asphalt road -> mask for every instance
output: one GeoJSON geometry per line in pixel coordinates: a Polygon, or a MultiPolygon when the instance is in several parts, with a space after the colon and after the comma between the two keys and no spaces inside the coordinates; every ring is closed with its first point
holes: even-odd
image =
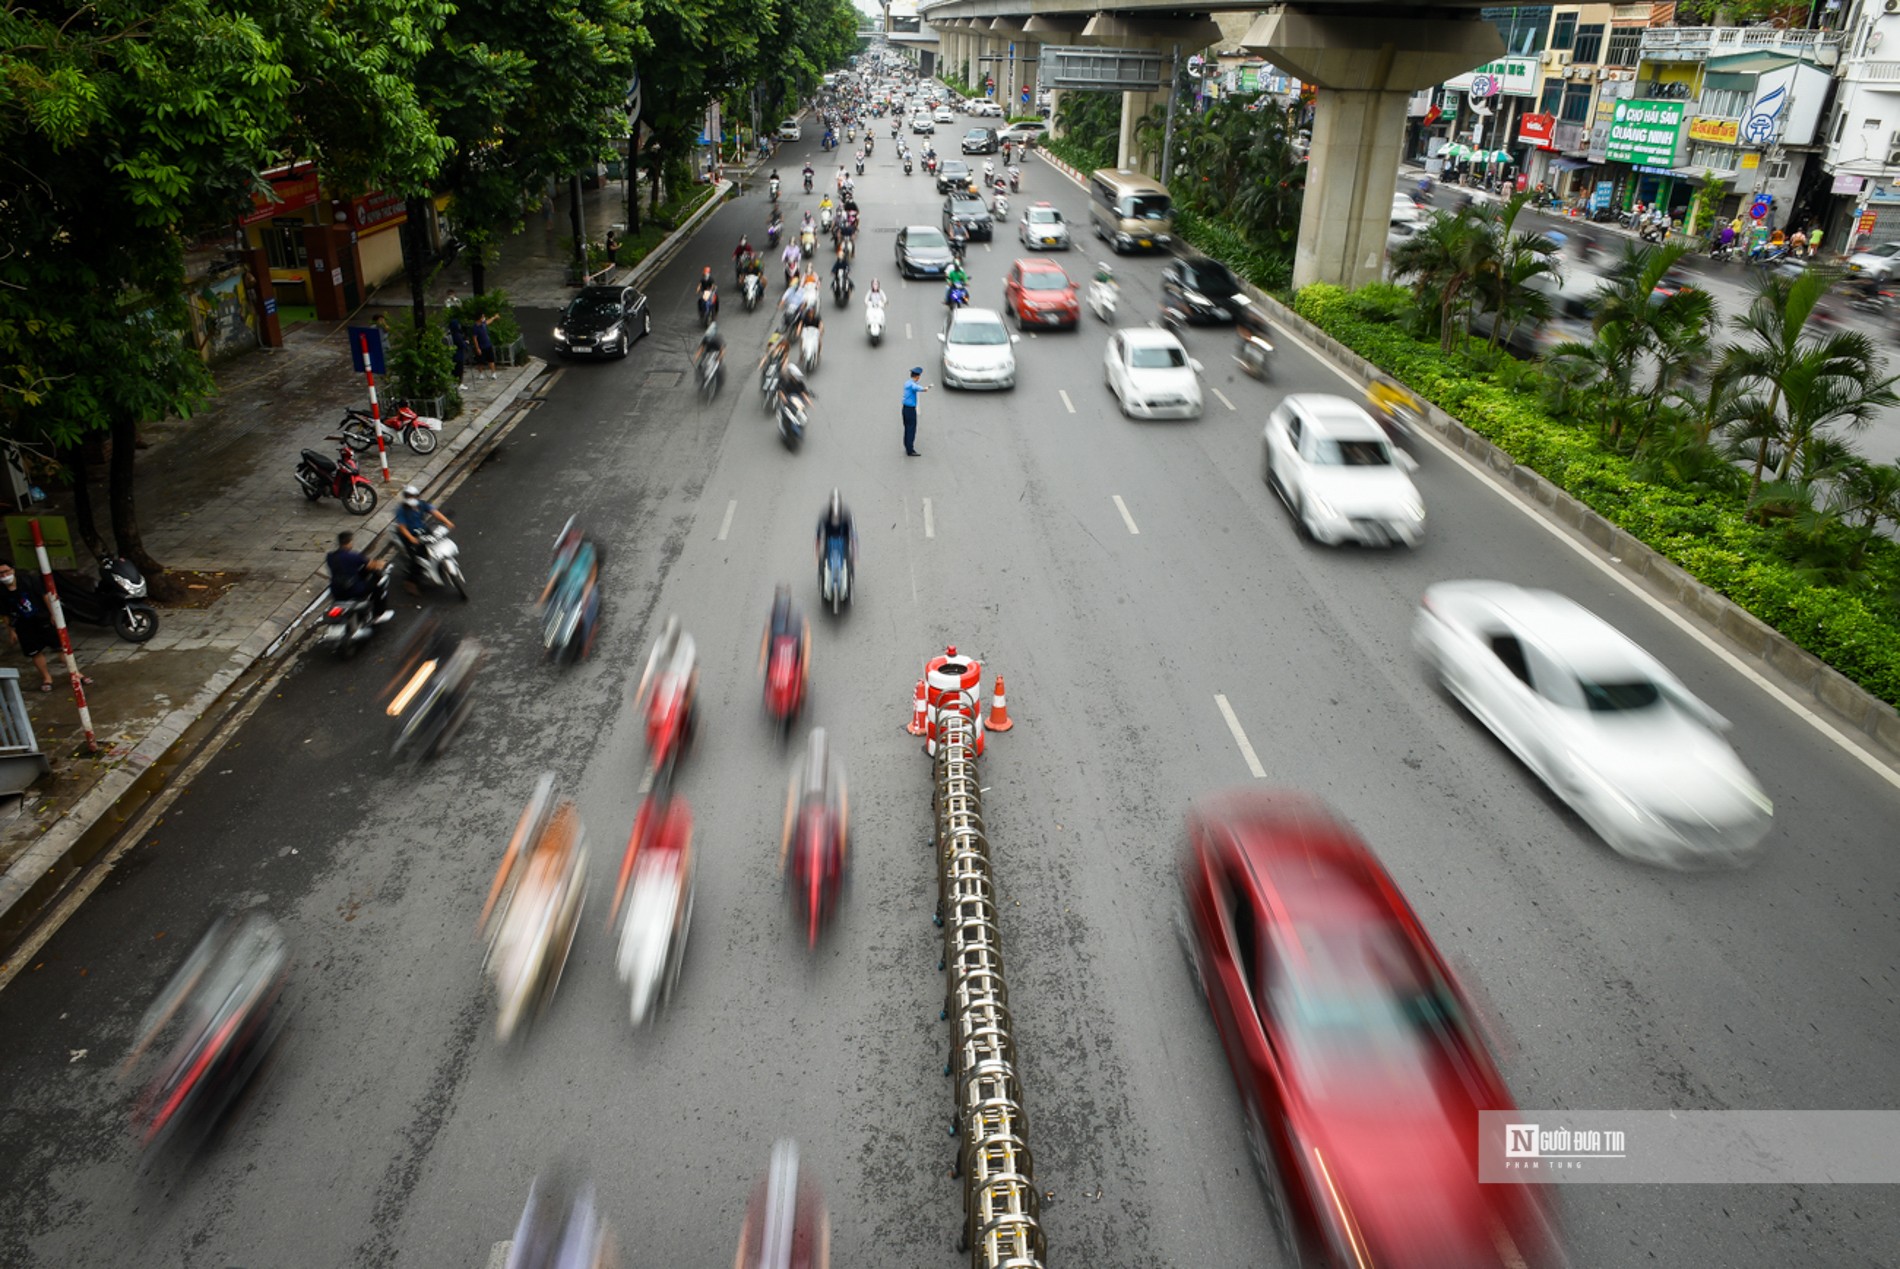
{"type": "MultiPolygon", "coordinates": [[[[1104,328],[1024,336],[1013,393],[927,395],[917,460],[901,455],[898,391],[910,364],[935,368],[940,288],[892,280],[892,229],[937,216],[925,179],[903,177],[885,135],[861,187],[865,265],[894,291],[887,344],[869,348],[857,313],[833,318],[805,449],[786,454],[744,378],[703,407],[690,387],[691,278],[766,220],[762,193],[742,193],[652,285],[655,333],[624,362],[575,366],[451,503],[476,600],[449,618],[494,648],[478,712],[454,753],[416,774],[383,761],[390,730],[375,701],[395,639],[349,664],[307,657],[0,1002],[0,1262],[10,1266],[479,1266],[509,1233],[534,1174],[559,1157],[592,1174],[632,1266],[727,1264],[747,1193],[777,1135],[795,1134],[829,1188],[838,1265],[950,1266],[958,1223],[927,834],[929,769],[903,728],[921,659],[953,641],[1005,674],[1017,730],[994,740],[983,769],[1031,1134],[1052,1265],[1265,1267],[1282,1264],[1248,1162],[1231,1077],[1168,926],[1182,816],[1192,798],[1251,778],[1214,698],[1226,697],[1272,783],[1317,792],[1361,828],[1504,1029],[1503,1070],[1526,1108],[1893,1107],[1900,796],[1448,457],[1429,453],[1418,478],[1432,516],[1423,548],[1395,555],[1304,546],[1260,479],[1259,429],[1280,393],[1342,390],[1336,375],[1289,340],[1271,386],[1234,372],[1224,331],[1190,336],[1213,391],[1201,422],[1137,424],[1115,414],[1100,372],[1104,328]],[[1428,583],[1470,575],[1549,585],[1577,597],[1654,651],[1736,725],[1735,743],[1778,802],[1764,860],[1744,874],[1672,875],[1626,863],[1599,843],[1482,730],[1425,682],[1408,649],[1413,606],[1428,583]],[[297,950],[293,1016],[280,1057],[223,1138],[188,1173],[140,1176],[114,1071],[140,1012],[215,910],[263,903],[297,950]],[[864,543],[856,610],[816,624],[811,721],[832,728],[852,777],[857,871],[842,919],[816,958],[804,954],[779,899],[773,856],[789,762],[759,714],[756,650],[775,582],[816,606],[811,527],[834,484],[852,501],[864,543]],[[680,781],[699,818],[698,908],[676,1007],[650,1032],[631,1034],[604,924],[613,873],[638,801],[643,748],[629,698],[651,636],[673,611],[700,640],[705,721],[680,781]],[[595,887],[560,998],[525,1044],[497,1045],[473,925],[513,816],[546,768],[586,819],[595,887]],[[554,533],[573,512],[608,544],[605,628],[592,662],[565,674],[541,664],[530,608],[554,533]]],[[[1900,1210],[1890,1189],[1576,1188],[1564,1203],[1578,1266],[1893,1264],[1900,1210]]],[[[1128,320],[1155,312],[1158,260],[1120,262],[1128,320]]],[[[1025,190],[1082,221],[1081,191],[1036,163],[1025,190]]],[[[995,304],[1012,245],[972,253],[976,301],[995,304]]],[[[738,354],[762,343],[768,319],[728,302],[722,323],[738,354]]],[[[539,353],[554,315],[523,314],[539,353]]],[[[1080,276],[1097,252],[1061,257],[1080,276]]]]}

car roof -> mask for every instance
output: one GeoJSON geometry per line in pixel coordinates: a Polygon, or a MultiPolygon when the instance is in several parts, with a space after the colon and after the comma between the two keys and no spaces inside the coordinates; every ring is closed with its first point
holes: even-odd
{"type": "Polygon", "coordinates": [[[1194,806],[1192,820],[1208,828],[1231,836],[1238,857],[1259,885],[1270,887],[1281,905],[1291,901],[1299,911],[1281,911],[1291,919],[1347,912],[1356,917],[1397,917],[1382,869],[1359,834],[1316,797],[1296,792],[1240,789],[1206,798],[1194,806]]]}
{"type": "Polygon", "coordinates": [[[1441,582],[1427,592],[1474,600],[1490,608],[1580,674],[1599,679],[1635,674],[1652,679],[1669,679],[1668,672],[1652,656],[1596,614],[1561,593],[1494,581],[1441,582]]]}
{"type": "Polygon", "coordinates": [[[583,287],[576,295],[575,299],[619,299],[625,290],[631,289],[626,287],[611,285],[594,285],[583,287]]]}
{"type": "Polygon", "coordinates": [[[1016,259],[1015,265],[1025,273],[1035,272],[1066,273],[1057,262],[1043,257],[1029,256],[1016,259]]]}
{"type": "Polygon", "coordinates": [[[961,307],[952,314],[951,325],[960,325],[980,321],[1001,324],[1002,320],[997,310],[985,308],[969,307],[961,307]]]}
{"type": "Polygon", "coordinates": [[[941,229],[935,225],[910,225],[904,227],[902,231],[906,235],[919,232],[926,233],[941,234],[941,229]]]}
{"type": "Polygon", "coordinates": [[[1123,336],[1126,342],[1132,346],[1185,347],[1182,343],[1172,332],[1156,327],[1143,326],[1123,328],[1117,333],[1123,336]]]}
{"type": "Polygon", "coordinates": [[[1363,408],[1349,399],[1329,394],[1295,394],[1284,398],[1283,404],[1296,410],[1318,430],[1336,439],[1386,439],[1386,435],[1363,408]]]}

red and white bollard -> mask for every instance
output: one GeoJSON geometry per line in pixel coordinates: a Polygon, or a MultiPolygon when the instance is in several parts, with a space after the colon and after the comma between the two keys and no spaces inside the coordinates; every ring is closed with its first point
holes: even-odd
{"type": "Polygon", "coordinates": [[[44,543],[39,521],[36,517],[30,523],[39,567],[44,580],[49,611],[59,638],[63,663],[68,673],[88,752],[98,753],[98,746],[83,686],[83,679],[74,654],[50,559],[44,543]]]}
{"type": "Polygon", "coordinates": [[[925,667],[927,726],[926,752],[934,756],[942,734],[941,719],[944,714],[956,713],[968,718],[974,724],[976,753],[980,756],[984,749],[984,724],[982,709],[981,663],[972,657],[959,656],[955,645],[948,645],[944,653],[929,660],[925,667]]]}
{"type": "Polygon", "coordinates": [[[381,420],[375,380],[368,344],[366,337],[360,337],[372,416],[376,424],[376,438],[383,481],[388,483],[391,479],[383,426],[381,420]]]}

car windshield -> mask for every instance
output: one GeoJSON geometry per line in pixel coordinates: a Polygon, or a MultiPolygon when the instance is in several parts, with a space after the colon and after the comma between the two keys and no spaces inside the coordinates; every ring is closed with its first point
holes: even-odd
{"type": "Polygon", "coordinates": [[[973,199],[959,199],[950,201],[951,212],[956,215],[977,217],[985,214],[986,210],[980,201],[973,199]]]}
{"type": "Polygon", "coordinates": [[[987,130],[981,129],[974,129],[966,132],[966,139],[987,140],[987,130]]]}
{"type": "Polygon", "coordinates": [[[1618,713],[1648,709],[1658,704],[1662,694],[1655,683],[1645,680],[1600,683],[1581,679],[1579,683],[1589,710],[1593,712],[1618,713]]]}
{"type": "Polygon", "coordinates": [[[1038,270],[1022,274],[1022,285],[1025,290],[1034,291],[1059,291],[1068,289],[1069,283],[1065,274],[1052,270],[1038,270]]]}
{"type": "Polygon", "coordinates": [[[1062,222],[1060,213],[1054,209],[1037,208],[1029,211],[1027,215],[1028,221],[1033,224],[1053,224],[1062,222]]]}
{"type": "Polygon", "coordinates": [[[1131,196],[1123,200],[1121,207],[1121,214],[1123,218],[1143,220],[1163,220],[1169,218],[1171,206],[1169,198],[1165,195],[1148,194],[1131,196]]]}
{"type": "Polygon", "coordinates": [[[946,241],[941,232],[934,229],[914,229],[907,234],[906,245],[912,249],[947,248],[946,241]]]}
{"type": "Polygon", "coordinates": [[[607,317],[619,315],[620,310],[620,302],[617,296],[596,295],[583,295],[576,298],[569,310],[568,316],[572,318],[583,317],[607,317]]]}
{"type": "Polygon", "coordinates": [[[1444,1032],[1457,1014],[1452,1000],[1437,989],[1417,958],[1389,926],[1354,922],[1325,924],[1305,923],[1276,929],[1269,962],[1273,967],[1264,1003],[1287,1040],[1303,1093],[1315,1101],[1386,1099],[1405,1087],[1430,1090],[1429,1058],[1435,1032],[1444,1032]]]}
{"type": "Polygon", "coordinates": [[[1900,242],[1888,242],[1873,248],[1865,254],[1881,258],[1891,257],[1900,252],[1900,242]]]}
{"type": "Polygon", "coordinates": [[[1337,440],[1322,438],[1316,441],[1312,460],[1316,465],[1381,467],[1391,466],[1393,462],[1389,448],[1385,442],[1373,440],[1337,440]]]}
{"type": "Polygon", "coordinates": [[[1184,348],[1162,345],[1134,346],[1130,352],[1130,365],[1134,368],[1179,368],[1188,365],[1184,348]]]}
{"type": "Polygon", "coordinates": [[[1217,265],[1208,264],[1188,265],[1186,275],[1190,285],[1199,291],[1212,296],[1227,296],[1237,292],[1238,286],[1229,272],[1217,265]]]}
{"type": "Polygon", "coordinates": [[[952,326],[947,342],[960,345],[1001,345],[1008,343],[1008,336],[1001,322],[993,319],[961,320],[952,326]]]}
{"type": "Polygon", "coordinates": [[[945,160],[940,168],[944,175],[950,175],[967,174],[969,169],[961,160],[945,160]]]}

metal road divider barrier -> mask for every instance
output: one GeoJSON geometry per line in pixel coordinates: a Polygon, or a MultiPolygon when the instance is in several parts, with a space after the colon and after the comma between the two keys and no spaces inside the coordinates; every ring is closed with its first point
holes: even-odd
{"type": "Polygon", "coordinates": [[[1046,1252],[1023,1105],[1000,942],[996,889],[983,817],[977,760],[982,738],[980,700],[975,692],[951,689],[933,701],[930,749],[934,766],[935,849],[939,872],[938,922],[943,930],[942,968],[946,973],[946,1000],[941,1016],[952,1028],[944,1074],[955,1082],[956,1116],[951,1132],[960,1142],[955,1175],[963,1184],[965,1221],[957,1249],[970,1252],[973,1269],[1043,1269],[1046,1252]]]}

